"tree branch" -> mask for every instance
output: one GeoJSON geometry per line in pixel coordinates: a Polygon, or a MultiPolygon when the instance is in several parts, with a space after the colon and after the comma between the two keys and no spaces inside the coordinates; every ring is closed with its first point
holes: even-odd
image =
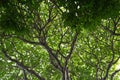
{"type": "Polygon", "coordinates": [[[58,12],[59,10],[62,14],[63,12],[58,5],[57,6],[56,0],[49,0],[58,8],[58,12]]]}
{"type": "Polygon", "coordinates": [[[52,61],[53,66],[61,71],[62,71],[63,68],[59,60],[56,55],[52,52],[52,49],[46,44],[48,43],[43,43],[45,44],[40,44],[44,47],[46,47],[44,48],[48,51],[50,58],[51,62],[52,60],[56,60],[53,62],[52,61]],[[56,61],[57,63],[54,62],[56,61]]]}
{"type": "Polygon", "coordinates": [[[113,80],[114,77],[120,70],[119,68],[118,70],[116,70],[112,73],[111,78],[111,80],[113,80]]]}
{"type": "Polygon", "coordinates": [[[24,80],[28,80],[25,70],[23,69],[24,80]]]}
{"type": "Polygon", "coordinates": [[[40,45],[40,43],[38,42],[31,41],[21,37],[16,37],[19,39],[23,41],[24,42],[31,44],[40,45]]]}
{"type": "Polygon", "coordinates": [[[71,56],[73,52],[75,44],[77,40],[78,36],[79,33],[77,31],[74,36],[73,41],[72,40],[70,51],[66,58],[65,64],[65,68],[66,67],[71,56]]]}
{"type": "Polygon", "coordinates": [[[44,80],[46,79],[42,77],[37,73],[33,70],[26,66],[22,63],[16,60],[17,59],[13,59],[7,54],[7,50],[6,52],[3,48],[2,51],[5,57],[12,61],[13,62],[14,62],[21,67],[27,71],[35,76],[40,80],[44,80]]]}
{"type": "Polygon", "coordinates": [[[115,57],[114,44],[114,37],[113,35],[111,42],[111,46],[112,54],[112,58],[107,67],[106,73],[103,79],[101,80],[106,80],[109,74],[109,70],[110,70],[114,62],[115,57]]]}
{"type": "Polygon", "coordinates": [[[36,42],[30,41],[26,39],[19,37],[18,38],[24,42],[31,44],[40,45],[44,47],[48,52],[50,57],[50,61],[51,59],[52,61],[54,57],[55,61],[53,62],[51,61],[51,63],[53,66],[61,71],[62,71],[62,66],[56,55],[52,52],[52,50],[47,44],[45,40],[42,40],[38,38],[39,40],[39,42],[36,42]],[[57,64],[55,63],[54,63],[56,60],[57,64]]]}

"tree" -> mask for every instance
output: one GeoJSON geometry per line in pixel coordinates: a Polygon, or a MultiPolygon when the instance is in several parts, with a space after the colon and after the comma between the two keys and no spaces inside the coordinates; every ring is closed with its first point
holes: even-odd
{"type": "Polygon", "coordinates": [[[81,32],[77,29],[72,29],[68,26],[65,26],[64,23],[63,19],[61,19],[61,15],[58,11],[58,7],[52,2],[44,1],[39,3],[33,0],[32,2],[30,4],[28,1],[24,2],[14,1],[16,2],[10,2],[6,3],[10,7],[7,9],[3,7],[1,8],[3,12],[1,15],[1,20],[2,22],[6,21],[7,17],[8,19],[10,18],[10,24],[5,24],[1,25],[0,36],[0,64],[3,66],[0,66],[1,71],[1,75],[0,78],[4,80],[11,80],[15,79],[17,80],[21,79],[26,80],[60,80],[58,79],[67,80],[101,80],[107,80],[111,79],[119,80],[118,73],[120,70],[115,68],[118,64],[120,56],[119,54],[120,50],[119,42],[120,44],[119,38],[120,28],[118,27],[120,23],[119,18],[120,20],[119,16],[116,18],[110,18],[107,20],[103,19],[101,25],[97,26],[97,27],[96,31],[92,32],[81,31],[81,32]],[[14,21],[14,17],[9,17],[12,16],[11,15],[3,16],[5,11],[3,10],[7,10],[10,9],[9,11],[12,13],[16,14],[12,11],[10,11],[13,4],[17,5],[15,7],[15,11],[22,11],[13,16],[17,16],[19,17],[14,21]],[[16,23],[17,19],[18,19],[23,22],[22,23],[18,23],[16,27],[12,22],[12,18],[14,23],[16,23]],[[17,14],[22,14],[22,12],[24,16],[25,17],[21,18],[17,14]],[[22,30],[23,29],[28,31],[22,31],[25,33],[20,34],[22,30]],[[21,25],[25,25],[20,27],[16,31],[17,27],[21,25]],[[35,7],[36,3],[40,7],[35,7]],[[11,29],[7,27],[11,25],[11,29]],[[5,29],[8,28],[8,31],[5,29]],[[28,12],[30,13],[25,13],[28,12]]]}
{"type": "Polygon", "coordinates": [[[106,0],[99,0],[101,1],[95,0],[61,0],[57,1],[55,0],[51,0],[57,7],[58,5],[58,7],[62,13],[63,19],[66,25],[71,26],[75,28],[75,27],[84,28],[82,27],[87,28],[93,28],[97,25],[100,24],[101,19],[113,18],[114,17],[119,15],[120,7],[117,7],[120,5],[120,1],[118,0],[110,0],[112,1],[106,0]],[[64,9],[63,11],[61,8],[62,6],[64,9]]]}

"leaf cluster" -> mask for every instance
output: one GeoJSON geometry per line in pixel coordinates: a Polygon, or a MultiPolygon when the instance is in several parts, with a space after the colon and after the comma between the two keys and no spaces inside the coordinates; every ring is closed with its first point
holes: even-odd
{"type": "Polygon", "coordinates": [[[0,28],[6,32],[19,33],[25,32],[27,31],[29,26],[28,24],[32,22],[30,21],[34,16],[32,14],[34,10],[37,10],[40,5],[40,3],[42,0],[37,1],[31,0],[2,0],[0,3],[0,25],[1,23],[0,28]]]}
{"type": "Polygon", "coordinates": [[[58,1],[57,1],[59,6],[62,7],[66,8],[65,9],[65,10],[62,15],[63,15],[63,19],[66,25],[76,27],[80,27],[78,26],[86,28],[92,27],[94,27],[99,24],[100,24],[101,19],[113,18],[114,17],[118,15],[119,15],[120,7],[119,8],[120,2],[119,0],[99,0],[101,1],[95,0],[60,0],[58,1]]]}

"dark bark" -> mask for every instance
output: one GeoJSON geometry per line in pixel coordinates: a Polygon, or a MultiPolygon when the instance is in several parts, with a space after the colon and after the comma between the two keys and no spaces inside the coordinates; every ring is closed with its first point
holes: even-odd
{"type": "Polygon", "coordinates": [[[70,76],[69,73],[68,68],[65,68],[62,73],[62,80],[70,80],[70,76]]]}
{"type": "Polygon", "coordinates": [[[7,58],[13,62],[14,62],[21,67],[27,71],[35,76],[40,80],[44,80],[46,79],[42,77],[37,73],[33,70],[26,66],[22,63],[15,59],[13,59],[6,53],[8,52],[3,49],[2,51],[6,58],[7,58]]]}
{"type": "Polygon", "coordinates": [[[25,70],[23,69],[24,80],[28,80],[27,75],[25,70]]]}

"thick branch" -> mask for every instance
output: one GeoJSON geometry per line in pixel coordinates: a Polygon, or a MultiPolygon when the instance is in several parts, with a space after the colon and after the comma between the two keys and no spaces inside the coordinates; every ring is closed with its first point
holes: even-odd
{"type": "Polygon", "coordinates": [[[25,70],[23,69],[24,80],[28,80],[25,70]]]}
{"type": "MultiPolygon", "coordinates": [[[[56,55],[52,52],[52,49],[46,44],[48,43],[43,43],[45,44],[40,44],[45,47],[45,48],[48,52],[50,56],[50,58],[55,58],[54,59],[57,63],[55,65],[54,62],[52,62],[53,66],[60,70],[61,72],[63,68],[59,60],[56,55]]],[[[51,60],[52,60],[52,59],[51,59],[51,60]]]]}
{"type": "Polygon", "coordinates": [[[3,49],[2,51],[6,58],[7,58],[13,62],[14,62],[21,67],[27,71],[35,76],[40,80],[44,80],[46,79],[42,77],[37,73],[33,70],[29,68],[22,63],[16,60],[11,58],[7,53],[8,52],[3,49]]]}
{"type": "Polygon", "coordinates": [[[45,47],[45,48],[48,52],[50,56],[50,59],[52,57],[56,60],[57,64],[58,65],[53,64],[55,62],[51,62],[54,67],[55,67],[61,71],[62,70],[62,66],[60,62],[55,54],[53,54],[52,50],[47,44],[45,40],[42,42],[39,38],[39,42],[30,41],[26,39],[22,38],[19,37],[19,39],[23,41],[24,42],[31,44],[40,45],[44,47],[45,47]]]}

